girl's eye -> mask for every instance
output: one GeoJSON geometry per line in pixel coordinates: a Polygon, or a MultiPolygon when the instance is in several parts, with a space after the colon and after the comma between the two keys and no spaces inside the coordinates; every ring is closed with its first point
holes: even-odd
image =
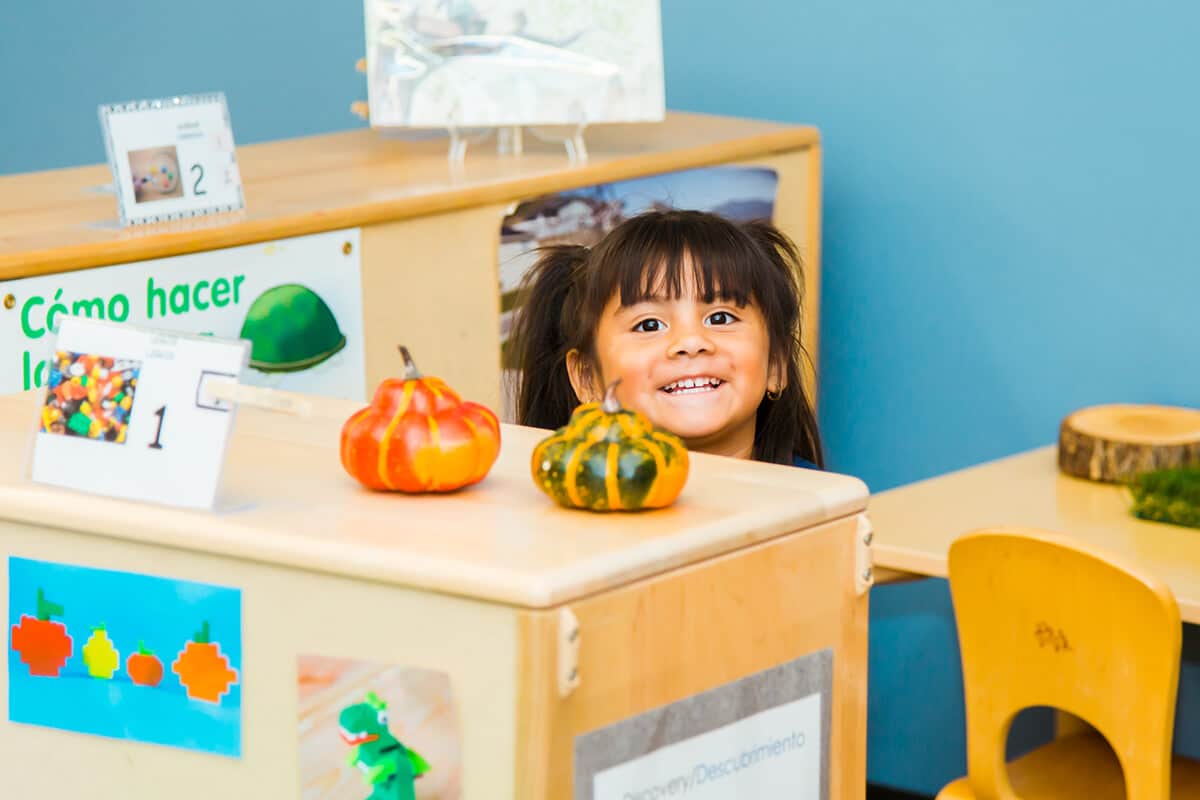
{"type": "Polygon", "coordinates": [[[735,322],[737,318],[727,311],[718,311],[712,314],[711,313],[707,319],[708,324],[713,325],[727,325],[735,322]]]}
{"type": "Polygon", "coordinates": [[[651,318],[651,319],[642,320],[634,326],[633,330],[639,332],[657,332],[663,329],[663,324],[660,320],[651,318]]]}

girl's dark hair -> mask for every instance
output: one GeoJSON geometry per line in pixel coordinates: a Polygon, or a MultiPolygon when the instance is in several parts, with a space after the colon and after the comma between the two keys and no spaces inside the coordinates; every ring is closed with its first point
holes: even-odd
{"type": "Polygon", "coordinates": [[[777,400],[764,396],[757,411],[753,459],[791,465],[797,456],[821,466],[825,465],[815,414],[803,384],[803,350],[800,339],[803,292],[802,266],[793,242],[767,222],[737,223],[707,212],[673,210],[649,212],[626,220],[591,249],[579,246],[548,246],[522,283],[510,343],[516,366],[521,372],[517,396],[517,419],[520,424],[549,428],[564,426],[578,402],[566,368],[567,353],[576,349],[586,364],[595,365],[594,338],[603,308],[617,292],[621,305],[631,305],[663,293],[678,299],[685,284],[685,269],[690,269],[705,304],[721,299],[743,306],[754,303],[763,315],[768,331],[771,366],[784,369],[786,384],[777,400]]]}

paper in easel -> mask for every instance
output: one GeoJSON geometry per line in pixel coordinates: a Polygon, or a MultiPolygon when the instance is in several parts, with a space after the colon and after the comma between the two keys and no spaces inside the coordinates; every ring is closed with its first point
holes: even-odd
{"type": "Polygon", "coordinates": [[[33,449],[31,480],[110,497],[205,509],[213,507],[233,420],[234,404],[213,397],[204,388],[210,380],[236,380],[248,360],[249,342],[177,334],[77,317],[63,318],[51,358],[33,449]]]}

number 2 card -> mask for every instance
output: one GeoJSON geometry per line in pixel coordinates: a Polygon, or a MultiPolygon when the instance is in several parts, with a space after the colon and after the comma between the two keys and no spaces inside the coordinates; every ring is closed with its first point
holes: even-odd
{"type": "Polygon", "coordinates": [[[34,481],[113,497],[205,509],[213,508],[234,413],[230,403],[212,399],[205,386],[209,380],[237,380],[249,357],[249,342],[176,334],[78,317],[62,319],[47,373],[46,394],[39,408],[38,432],[34,444],[31,476],[34,481]]]}
{"type": "Polygon", "coordinates": [[[118,196],[121,225],[158,222],[243,208],[244,201],[228,110],[223,92],[100,106],[99,111],[109,162],[118,196]]]}

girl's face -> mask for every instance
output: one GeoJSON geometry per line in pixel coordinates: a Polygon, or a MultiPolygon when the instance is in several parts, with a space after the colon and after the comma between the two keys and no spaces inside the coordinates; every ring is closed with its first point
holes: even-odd
{"type": "Polygon", "coordinates": [[[752,454],[756,413],[766,391],[781,389],[769,362],[769,339],[764,319],[755,304],[742,307],[718,299],[706,304],[692,281],[685,282],[679,300],[662,296],[623,308],[615,295],[602,311],[595,339],[598,377],[581,368],[580,358],[574,351],[567,360],[572,382],[581,402],[600,400],[605,386],[620,378],[617,395],[623,406],[639,411],[655,424],[680,436],[691,450],[745,458],[752,454]]]}

